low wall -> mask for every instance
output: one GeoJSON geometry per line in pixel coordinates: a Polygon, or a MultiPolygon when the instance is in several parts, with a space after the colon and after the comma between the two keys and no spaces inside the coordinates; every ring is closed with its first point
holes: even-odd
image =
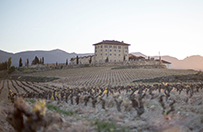
{"type": "Polygon", "coordinates": [[[89,64],[85,64],[71,65],[71,67],[114,67],[111,69],[116,69],[131,68],[143,68],[147,69],[154,68],[166,68],[166,66],[161,62],[159,61],[148,60],[144,61],[134,61],[118,62],[113,62],[103,63],[89,64]]]}

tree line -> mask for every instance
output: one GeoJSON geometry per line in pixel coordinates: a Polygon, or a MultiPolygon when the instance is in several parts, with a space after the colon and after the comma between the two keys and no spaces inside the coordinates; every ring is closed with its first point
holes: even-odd
{"type": "MultiPolygon", "coordinates": [[[[11,68],[12,61],[11,58],[12,60],[11,56],[8,60],[9,61],[7,61],[0,63],[0,70],[6,70],[11,68]]],[[[34,59],[31,64],[31,65],[42,64],[44,64],[44,57],[43,57],[39,59],[36,55],[34,59]]],[[[19,63],[19,67],[22,67],[23,65],[22,57],[21,59],[20,57],[19,63]]],[[[25,63],[25,67],[26,65],[28,68],[29,64],[29,59],[27,59],[25,63]]]]}
{"type": "Polygon", "coordinates": [[[12,73],[11,72],[15,71],[15,67],[10,65],[12,64],[11,57],[7,60],[9,61],[7,61],[0,63],[0,70],[7,70],[8,68],[8,73],[12,73]]]}

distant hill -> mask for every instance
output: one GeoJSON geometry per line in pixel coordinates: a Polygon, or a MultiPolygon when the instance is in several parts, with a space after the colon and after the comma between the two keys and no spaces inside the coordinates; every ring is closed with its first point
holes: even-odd
{"type": "MultiPolygon", "coordinates": [[[[26,51],[13,54],[14,53],[10,53],[0,50],[0,63],[8,60],[9,57],[12,57],[12,65],[17,66],[19,65],[19,61],[20,57],[21,57],[23,61],[23,66],[25,63],[27,58],[29,59],[30,65],[35,56],[36,56],[39,58],[45,57],[44,58],[45,63],[57,63],[55,62],[61,63],[65,63],[67,58],[70,62],[70,60],[72,57],[76,57],[77,55],[80,57],[84,56],[93,55],[93,53],[89,53],[79,54],[72,52],[74,53],[69,53],[59,49],[54,49],[56,50],[45,51],[41,50],[33,51],[26,51]]],[[[161,57],[162,59],[172,63],[171,66],[172,69],[188,69],[203,70],[203,56],[197,55],[192,55],[194,56],[190,56],[182,60],[178,60],[177,58],[169,56],[163,56],[161,57]]],[[[131,54],[135,55],[136,56],[142,56],[146,58],[148,57],[140,52],[132,52],[131,54]]],[[[156,56],[150,56],[156,59],[160,58],[157,56],[156,56]]]]}
{"type": "Polygon", "coordinates": [[[93,53],[87,53],[82,54],[72,53],[68,53],[64,51],[59,49],[54,49],[56,50],[46,51],[39,50],[35,51],[26,51],[13,54],[14,53],[8,53],[4,51],[0,50],[0,63],[8,60],[9,57],[12,57],[12,65],[17,66],[19,65],[19,60],[21,57],[23,61],[23,65],[25,64],[27,57],[29,60],[30,65],[32,61],[35,57],[36,55],[39,59],[43,57],[44,57],[45,64],[46,63],[57,63],[55,62],[61,63],[65,63],[67,58],[70,62],[70,60],[72,57],[76,57],[78,55],[79,57],[84,56],[93,55],[93,53]]]}
{"type": "Polygon", "coordinates": [[[178,60],[177,58],[168,56],[162,56],[162,59],[168,61],[172,63],[171,66],[171,68],[176,69],[192,69],[199,70],[203,70],[203,56],[198,55],[194,55],[192,56],[186,57],[186,58],[182,60],[178,60]]]}

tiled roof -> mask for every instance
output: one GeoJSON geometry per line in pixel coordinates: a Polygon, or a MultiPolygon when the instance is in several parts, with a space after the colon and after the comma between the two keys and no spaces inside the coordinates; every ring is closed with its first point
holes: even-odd
{"type": "Polygon", "coordinates": [[[105,44],[111,44],[122,45],[126,45],[130,46],[131,45],[123,42],[124,41],[119,42],[121,41],[109,40],[103,40],[103,41],[92,45],[105,44]]]}

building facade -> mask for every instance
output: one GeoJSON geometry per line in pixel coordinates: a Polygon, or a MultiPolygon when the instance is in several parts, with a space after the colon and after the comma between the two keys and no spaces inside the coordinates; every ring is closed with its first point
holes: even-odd
{"type": "MultiPolygon", "coordinates": [[[[94,62],[94,55],[90,56],[88,56],[78,57],[78,64],[93,64],[94,62]],[[91,60],[91,61],[90,62],[90,60],[91,60]]],[[[71,58],[70,63],[72,65],[76,65],[77,63],[77,58],[71,58]]]]}
{"type": "Polygon", "coordinates": [[[97,63],[114,62],[119,62],[128,61],[129,59],[129,50],[128,46],[130,46],[130,44],[124,43],[122,40],[122,42],[111,40],[103,40],[103,41],[92,45],[95,46],[94,58],[94,62],[97,63]]]}

